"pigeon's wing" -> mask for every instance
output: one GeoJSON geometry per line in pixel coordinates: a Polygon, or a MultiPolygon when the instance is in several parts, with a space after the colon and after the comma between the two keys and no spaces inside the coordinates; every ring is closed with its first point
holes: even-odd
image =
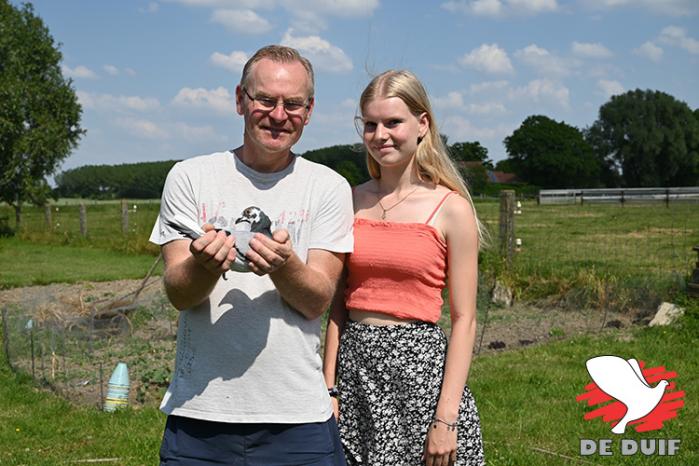
{"type": "Polygon", "coordinates": [[[627,362],[631,367],[642,383],[646,386],[650,388],[650,386],[647,382],[642,373],[642,371],[637,361],[633,358],[627,360],[627,362]]]}
{"type": "Polygon", "coordinates": [[[201,236],[205,233],[201,227],[198,224],[187,217],[180,214],[176,214],[172,220],[166,220],[165,222],[171,227],[183,234],[194,240],[201,236]]]}
{"type": "Polygon", "coordinates": [[[587,361],[586,366],[591,377],[596,384],[603,392],[616,399],[623,402],[626,385],[630,379],[636,380],[637,376],[626,361],[622,358],[615,356],[598,356],[587,361]]]}

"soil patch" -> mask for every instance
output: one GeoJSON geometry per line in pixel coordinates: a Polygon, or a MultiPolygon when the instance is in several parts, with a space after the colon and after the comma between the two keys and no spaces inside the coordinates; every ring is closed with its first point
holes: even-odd
{"type": "MultiPolygon", "coordinates": [[[[135,407],[159,402],[171,376],[175,357],[175,337],[177,329],[177,311],[167,302],[160,277],[151,277],[148,281],[130,280],[24,287],[0,291],[0,308],[7,309],[11,326],[10,360],[16,368],[31,374],[33,362],[35,377],[75,403],[99,406],[108,391],[107,381],[117,361],[127,361],[131,381],[130,404],[135,407]],[[105,319],[94,320],[95,310],[117,310],[105,319]],[[28,319],[33,319],[33,341],[29,342],[28,319]],[[34,358],[30,356],[30,342],[33,346],[34,358]]],[[[492,306],[478,323],[475,354],[510,350],[584,334],[614,332],[622,338],[630,338],[634,316],[592,309],[572,310],[518,303],[508,309],[492,306]]]]}

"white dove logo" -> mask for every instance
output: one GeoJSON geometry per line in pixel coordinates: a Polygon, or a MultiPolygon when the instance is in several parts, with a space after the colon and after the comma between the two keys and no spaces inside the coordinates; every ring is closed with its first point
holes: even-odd
{"type": "Polygon", "coordinates": [[[652,411],[659,404],[668,385],[668,381],[662,380],[654,387],[650,387],[642,374],[641,368],[634,358],[626,360],[617,356],[606,355],[592,358],[585,363],[591,377],[600,390],[617,400],[625,406],[627,411],[620,421],[611,429],[614,434],[623,434],[628,423],[644,417],[652,411]]]}

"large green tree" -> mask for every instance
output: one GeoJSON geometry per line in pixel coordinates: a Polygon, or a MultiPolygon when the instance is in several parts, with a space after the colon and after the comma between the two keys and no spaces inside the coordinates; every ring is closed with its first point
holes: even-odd
{"type": "Polygon", "coordinates": [[[453,159],[459,161],[481,161],[485,167],[491,169],[493,168],[493,164],[488,155],[488,150],[477,141],[471,142],[457,142],[449,146],[449,151],[453,159]]]}
{"type": "Polygon", "coordinates": [[[686,103],[677,100],[669,94],[658,91],[636,89],[620,95],[614,96],[600,108],[598,120],[586,131],[586,137],[594,147],[600,159],[620,176],[625,186],[632,187],[673,186],[686,186],[699,184],[699,123],[695,114],[686,103]]]}
{"type": "Polygon", "coordinates": [[[0,0],[0,199],[14,207],[17,229],[20,225],[22,204],[26,202],[41,204],[45,202],[50,191],[45,177],[55,172],[61,161],[65,159],[76,146],[83,132],[80,126],[81,109],[70,80],[63,77],[60,66],[61,54],[43,21],[35,15],[31,3],[16,7],[7,0],[0,0]]]}
{"type": "Polygon", "coordinates": [[[591,187],[599,185],[600,162],[595,156],[591,146],[587,143],[578,129],[563,122],[558,122],[543,115],[533,115],[525,119],[519,128],[504,140],[511,166],[520,179],[534,185],[546,188],[566,188],[591,187]]]}

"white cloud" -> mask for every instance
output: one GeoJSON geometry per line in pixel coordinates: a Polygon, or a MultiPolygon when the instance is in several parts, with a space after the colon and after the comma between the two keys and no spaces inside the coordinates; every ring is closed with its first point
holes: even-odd
{"type": "Polygon", "coordinates": [[[116,111],[133,111],[144,112],[158,109],[160,106],[158,99],[149,97],[144,98],[136,96],[116,96],[109,94],[93,93],[82,91],[77,91],[78,100],[84,108],[99,110],[116,111]]]}
{"type": "Polygon", "coordinates": [[[113,65],[107,64],[108,65],[104,65],[103,68],[106,73],[110,75],[115,76],[119,74],[119,71],[117,67],[113,65]]]}
{"type": "Polygon", "coordinates": [[[165,139],[169,137],[169,133],[153,122],[149,120],[133,118],[120,118],[116,120],[117,124],[136,136],[149,139],[165,139]]]}
{"type": "Polygon", "coordinates": [[[662,42],[674,46],[682,48],[692,54],[699,54],[699,41],[687,35],[685,29],[677,26],[668,26],[662,30],[659,39],[662,42]]]}
{"type": "Polygon", "coordinates": [[[499,0],[480,0],[470,1],[461,0],[457,1],[449,1],[442,4],[441,7],[446,10],[452,12],[458,12],[480,16],[500,16],[503,12],[503,3],[499,0]]]}
{"type": "Polygon", "coordinates": [[[154,13],[158,11],[159,9],[159,4],[156,2],[149,2],[147,6],[139,8],[139,12],[144,13],[154,13]]]}
{"type": "Polygon", "coordinates": [[[639,47],[633,50],[635,54],[649,59],[654,62],[659,62],[662,58],[663,53],[663,49],[652,42],[651,41],[647,41],[639,47]]]}
{"type": "Polygon", "coordinates": [[[625,90],[622,84],[614,80],[610,80],[600,79],[597,84],[606,98],[608,98],[614,95],[622,94],[625,90]]]}
{"type": "Polygon", "coordinates": [[[444,97],[436,97],[432,99],[435,108],[442,109],[459,109],[464,107],[463,95],[459,92],[454,91],[449,93],[444,97]]]}
{"type": "Polygon", "coordinates": [[[95,72],[88,68],[82,65],[79,65],[74,68],[71,68],[63,64],[62,68],[63,74],[69,77],[74,78],[95,79],[99,77],[95,72]]]}
{"type": "Polygon", "coordinates": [[[603,45],[599,43],[582,43],[577,41],[573,42],[571,47],[572,51],[575,55],[587,58],[609,58],[613,55],[612,52],[603,45]]]}
{"type": "Polygon", "coordinates": [[[226,10],[220,9],[213,12],[211,19],[212,21],[223,25],[233,32],[245,34],[262,34],[268,32],[272,29],[271,23],[251,10],[226,10]]]}
{"type": "Polygon", "coordinates": [[[131,76],[135,76],[136,75],[136,71],[131,68],[128,68],[128,67],[124,69],[124,71],[127,75],[131,76]]]}
{"type": "Polygon", "coordinates": [[[530,45],[515,52],[515,56],[522,62],[535,69],[536,72],[545,76],[566,76],[570,74],[570,68],[572,64],[568,63],[563,59],[551,54],[549,51],[534,44],[530,45]]]}
{"type": "Polygon", "coordinates": [[[290,13],[294,14],[299,11],[315,11],[324,14],[341,17],[362,17],[371,15],[379,4],[379,0],[280,0],[280,2],[290,13]]]}
{"type": "Polygon", "coordinates": [[[235,111],[235,103],[233,97],[226,88],[220,87],[210,90],[202,88],[190,88],[186,87],[181,89],[172,101],[173,105],[184,107],[188,107],[208,109],[223,114],[228,114],[235,111]]]}
{"type": "Polygon", "coordinates": [[[499,102],[465,103],[463,93],[457,91],[453,91],[448,93],[445,97],[437,97],[433,99],[434,107],[439,109],[450,110],[457,110],[471,114],[484,115],[494,115],[507,113],[505,106],[499,102]]]}
{"type": "Polygon", "coordinates": [[[277,3],[277,0],[169,0],[171,1],[189,6],[198,7],[232,8],[256,9],[263,8],[269,9],[275,7],[277,3]]]}
{"type": "Polygon", "coordinates": [[[690,16],[699,13],[699,3],[695,0],[581,0],[582,3],[592,8],[603,10],[621,7],[641,8],[665,15],[676,16],[690,16]]]}
{"type": "Polygon", "coordinates": [[[511,89],[508,94],[511,99],[518,99],[523,98],[530,99],[536,102],[545,101],[551,101],[565,108],[569,107],[570,92],[568,88],[561,84],[547,79],[538,79],[529,82],[527,85],[511,89]]]}
{"type": "Polygon", "coordinates": [[[345,98],[340,104],[340,108],[347,109],[356,110],[358,105],[358,101],[352,98],[345,98]]]}
{"type": "Polygon", "coordinates": [[[507,113],[507,109],[502,103],[496,102],[486,102],[484,103],[470,103],[466,108],[467,112],[472,114],[483,115],[501,115],[507,113]]]}
{"type": "Polygon", "coordinates": [[[226,139],[224,135],[218,134],[214,128],[210,126],[194,126],[181,122],[177,122],[174,126],[177,135],[188,142],[205,141],[223,141],[226,139]]]}
{"type": "Polygon", "coordinates": [[[507,0],[508,5],[513,9],[529,13],[536,13],[556,11],[558,8],[557,0],[507,0]]]}
{"type": "Polygon", "coordinates": [[[511,127],[503,124],[500,124],[494,127],[481,127],[474,125],[471,121],[464,117],[459,115],[454,115],[446,118],[440,128],[452,141],[484,141],[482,140],[500,141],[513,130],[511,127]]]}
{"type": "Polygon", "coordinates": [[[307,34],[316,34],[327,29],[327,23],[318,12],[302,9],[293,13],[291,21],[291,29],[307,34]]]}
{"type": "Polygon", "coordinates": [[[478,48],[473,50],[462,57],[459,61],[460,64],[481,71],[494,74],[507,73],[513,73],[513,68],[511,62],[504,49],[500,48],[497,44],[483,44],[478,48]]]}
{"type": "Polygon", "coordinates": [[[459,12],[479,16],[501,16],[509,14],[535,14],[555,11],[558,10],[557,0],[451,0],[441,4],[442,9],[452,12],[459,12]]]}
{"type": "Polygon", "coordinates": [[[346,72],[353,69],[353,65],[351,59],[347,56],[343,50],[318,36],[314,35],[308,36],[293,36],[293,30],[289,29],[284,35],[280,44],[298,49],[304,56],[310,60],[314,67],[320,70],[338,73],[346,72]]]}
{"type": "Polygon", "coordinates": [[[469,93],[474,94],[480,94],[492,92],[499,92],[509,86],[509,82],[505,80],[500,80],[496,81],[488,81],[469,85],[469,93]]]}
{"type": "Polygon", "coordinates": [[[214,52],[210,57],[210,61],[215,65],[226,69],[235,73],[240,73],[249,58],[245,52],[239,51],[234,51],[227,55],[219,52],[214,52]]]}

